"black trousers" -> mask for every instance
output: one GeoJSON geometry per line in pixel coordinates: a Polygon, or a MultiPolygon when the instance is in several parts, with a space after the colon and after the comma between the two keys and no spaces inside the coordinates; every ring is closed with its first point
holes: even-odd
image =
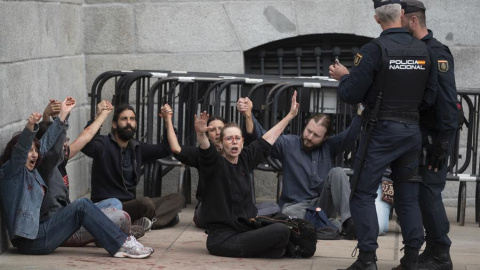
{"type": "Polygon", "coordinates": [[[207,248],[210,254],[219,256],[244,258],[251,257],[276,258],[283,256],[286,247],[289,241],[290,234],[290,230],[285,224],[275,223],[264,227],[244,232],[240,232],[232,228],[225,228],[219,229],[209,232],[207,240],[207,248]]]}

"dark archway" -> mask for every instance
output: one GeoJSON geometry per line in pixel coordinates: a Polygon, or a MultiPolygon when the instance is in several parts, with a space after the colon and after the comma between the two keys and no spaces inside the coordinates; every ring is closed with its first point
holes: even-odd
{"type": "Polygon", "coordinates": [[[276,75],[291,76],[328,76],[328,67],[336,58],[349,69],[353,64],[353,60],[360,47],[372,40],[372,38],[347,34],[315,34],[311,35],[299,36],[276,41],[253,48],[244,53],[245,65],[245,73],[250,74],[276,75]]]}

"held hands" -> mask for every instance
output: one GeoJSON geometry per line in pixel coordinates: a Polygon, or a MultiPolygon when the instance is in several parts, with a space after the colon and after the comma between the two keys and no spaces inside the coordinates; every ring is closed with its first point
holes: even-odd
{"type": "Polygon", "coordinates": [[[159,113],[159,117],[164,118],[166,120],[171,120],[173,115],[173,111],[170,105],[166,104],[165,105],[161,107],[161,113],[159,113]]]}
{"type": "Polygon", "coordinates": [[[49,99],[49,102],[44,110],[43,115],[43,121],[48,122],[50,121],[50,117],[57,117],[61,110],[61,105],[60,101],[53,99],[49,99]]]}
{"type": "Polygon", "coordinates": [[[37,112],[33,112],[29,117],[27,120],[26,129],[27,127],[30,131],[34,131],[35,124],[39,122],[43,115],[37,112]]]}
{"type": "Polygon", "coordinates": [[[239,98],[236,105],[237,105],[237,111],[238,111],[244,115],[246,117],[250,117],[251,115],[252,110],[253,106],[253,102],[247,97],[243,98],[239,98]]]}
{"type": "Polygon", "coordinates": [[[342,76],[343,76],[350,73],[349,72],[347,68],[343,65],[338,62],[338,60],[336,60],[334,64],[329,66],[329,71],[330,77],[336,80],[340,80],[342,76]]]}
{"type": "Polygon", "coordinates": [[[108,114],[113,111],[113,106],[110,102],[106,100],[102,100],[101,102],[97,104],[97,111],[96,115],[98,116],[100,114],[105,111],[108,114]]]}
{"type": "Polygon", "coordinates": [[[61,107],[61,111],[59,115],[61,121],[63,121],[65,120],[67,116],[75,106],[76,104],[76,100],[72,97],[69,96],[62,102],[61,107]]]}
{"type": "MultiPolygon", "coordinates": [[[[198,118],[196,114],[195,117],[195,129],[197,133],[204,133],[204,134],[208,131],[209,127],[207,127],[207,122],[209,118],[209,114],[205,111],[201,113],[199,117],[198,118]]],[[[212,128],[211,126],[210,128],[212,128]]]]}

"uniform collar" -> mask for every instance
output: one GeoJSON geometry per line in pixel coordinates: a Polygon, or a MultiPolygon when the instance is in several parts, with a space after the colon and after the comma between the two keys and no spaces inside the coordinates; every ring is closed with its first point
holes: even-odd
{"type": "Polygon", "coordinates": [[[421,39],[423,41],[431,40],[433,37],[433,33],[429,28],[428,30],[428,34],[421,39]]]}
{"type": "Polygon", "coordinates": [[[405,29],[401,27],[396,27],[398,28],[390,28],[383,31],[382,32],[380,36],[382,36],[395,33],[406,33],[408,34],[407,30],[405,30],[405,29]]]}

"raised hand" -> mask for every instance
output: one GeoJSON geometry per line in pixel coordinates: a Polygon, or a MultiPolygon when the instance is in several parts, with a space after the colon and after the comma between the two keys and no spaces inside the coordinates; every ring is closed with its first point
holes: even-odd
{"type": "Polygon", "coordinates": [[[253,105],[252,101],[247,97],[243,98],[239,98],[236,105],[237,105],[237,110],[245,116],[247,117],[250,116],[252,111],[253,105]]]}
{"type": "Polygon", "coordinates": [[[69,112],[74,108],[76,104],[76,100],[72,97],[69,96],[62,102],[61,107],[61,111],[65,111],[69,112]]]}
{"type": "Polygon", "coordinates": [[[76,100],[72,97],[68,97],[62,102],[61,107],[61,111],[59,115],[60,120],[63,121],[65,120],[67,116],[75,106],[76,104],[76,100]]]}
{"type": "Polygon", "coordinates": [[[163,118],[167,120],[168,120],[172,119],[173,113],[173,111],[169,104],[165,104],[165,105],[161,107],[161,113],[159,113],[159,117],[163,118]]]}
{"type": "Polygon", "coordinates": [[[349,72],[347,68],[343,65],[338,62],[335,62],[335,63],[329,66],[329,73],[330,77],[336,80],[340,80],[342,76],[343,76],[350,73],[349,72]]]}
{"type": "Polygon", "coordinates": [[[30,131],[34,131],[35,124],[39,122],[43,115],[37,112],[33,112],[29,117],[27,120],[26,129],[27,127],[30,131]]]}
{"type": "Polygon", "coordinates": [[[106,100],[103,100],[97,104],[97,112],[96,114],[97,116],[104,111],[107,111],[105,112],[109,113],[113,111],[113,106],[110,102],[106,100]]]}
{"type": "MultiPolygon", "coordinates": [[[[200,116],[195,115],[195,129],[197,133],[205,133],[208,131],[207,122],[209,118],[209,114],[205,111],[201,113],[200,116]]],[[[211,126],[210,128],[212,128],[211,126]]]]}
{"type": "Polygon", "coordinates": [[[49,99],[49,102],[44,110],[43,115],[43,121],[49,122],[50,121],[50,117],[57,117],[61,110],[61,105],[60,101],[53,99],[49,99]]]}
{"type": "Polygon", "coordinates": [[[291,117],[292,120],[298,113],[299,107],[299,102],[298,104],[296,100],[297,96],[297,91],[295,90],[292,96],[291,103],[291,107],[289,112],[289,116],[291,117]]]}

